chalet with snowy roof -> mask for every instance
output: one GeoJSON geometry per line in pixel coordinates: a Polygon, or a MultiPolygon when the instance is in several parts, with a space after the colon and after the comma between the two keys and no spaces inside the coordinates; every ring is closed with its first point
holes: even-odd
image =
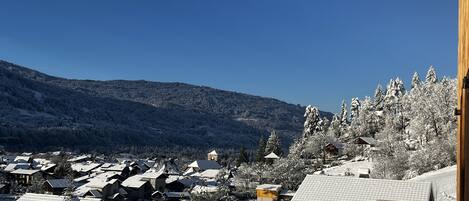
{"type": "Polygon", "coordinates": [[[210,160],[197,160],[188,165],[188,168],[184,174],[186,175],[189,174],[197,172],[201,172],[210,169],[221,169],[221,167],[216,161],[210,160]]]}
{"type": "Polygon", "coordinates": [[[123,181],[121,185],[122,185],[127,193],[128,193],[127,197],[131,200],[150,199],[153,191],[153,188],[149,180],[142,179],[141,175],[136,175],[128,178],[124,181],[123,181]]]}
{"type": "Polygon", "coordinates": [[[61,195],[62,195],[64,191],[67,187],[71,186],[71,181],[70,181],[66,179],[50,179],[45,181],[44,184],[44,189],[48,194],[61,195]]]}
{"type": "Polygon", "coordinates": [[[314,201],[337,200],[352,200],[395,201],[434,201],[432,190],[432,184],[429,182],[416,182],[393,180],[367,179],[352,177],[329,176],[317,175],[307,175],[292,199],[292,201],[314,201]]]}
{"type": "Polygon", "coordinates": [[[151,169],[150,170],[141,175],[138,175],[142,178],[140,179],[143,180],[149,181],[154,190],[164,191],[166,183],[167,182],[165,182],[168,177],[163,171],[164,170],[155,171],[151,169]]]}
{"type": "Polygon", "coordinates": [[[109,180],[101,178],[94,178],[89,180],[89,182],[75,189],[73,193],[73,195],[80,197],[91,197],[105,199],[110,199],[120,193],[119,190],[119,181],[116,179],[111,179],[109,180]]]}
{"type": "Polygon", "coordinates": [[[210,152],[209,152],[207,156],[207,160],[219,161],[218,160],[218,153],[214,150],[210,152]]]}
{"type": "Polygon", "coordinates": [[[362,145],[370,147],[374,147],[378,145],[378,141],[371,137],[360,137],[356,138],[353,142],[355,144],[362,145]]]}
{"type": "Polygon", "coordinates": [[[19,169],[18,169],[13,171],[12,170],[11,174],[14,178],[16,182],[16,183],[24,185],[30,185],[35,181],[39,181],[43,178],[41,173],[40,170],[19,169]]]}

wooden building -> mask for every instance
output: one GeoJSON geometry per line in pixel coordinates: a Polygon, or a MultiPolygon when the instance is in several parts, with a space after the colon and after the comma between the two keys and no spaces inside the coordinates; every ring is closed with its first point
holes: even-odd
{"type": "Polygon", "coordinates": [[[281,185],[269,184],[263,184],[256,187],[256,191],[257,201],[275,201],[279,200],[279,196],[282,189],[282,187],[281,185]]]}

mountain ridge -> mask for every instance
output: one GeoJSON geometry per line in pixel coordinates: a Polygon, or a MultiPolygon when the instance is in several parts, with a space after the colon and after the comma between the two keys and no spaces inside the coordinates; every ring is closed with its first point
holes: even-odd
{"type": "MultiPolygon", "coordinates": [[[[179,82],[156,82],[140,80],[135,81],[123,80],[111,80],[105,81],[70,79],[53,76],[5,61],[0,60],[2,93],[0,97],[10,98],[8,104],[3,104],[1,111],[4,121],[8,122],[5,113],[13,119],[28,115],[34,120],[29,120],[32,128],[44,127],[51,128],[46,122],[49,112],[61,116],[58,121],[69,127],[73,124],[78,124],[78,130],[83,129],[85,123],[94,129],[121,126],[132,131],[136,135],[143,135],[149,138],[166,139],[158,144],[176,144],[168,141],[165,137],[161,138],[162,134],[149,129],[155,125],[157,130],[177,138],[187,138],[191,146],[195,146],[203,142],[204,146],[219,146],[236,147],[242,145],[249,147],[253,147],[260,135],[266,135],[268,131],[274,129],[280,131],[287,144],[300,132],[302,127],[304,107],[287,103],[273,98],[268,98],[224,90],[220,90],[205,86],[197,86],[179,82]],[[63,101],[64,106],[54,113],[54,106],[50,105],[51,101],[63,101]],[[143,114],[148,115],[144,118],[130,112],[136,108],[143,114]],[[73,100],[53,91],[58,91],[77,99],[73,100]],[[218,142],[216,136],[230,140],[226,142],[218,142]],[[126,118],[119,110],[125,111],[132,115],[126,118]],[[87,115],[86,110],[95,116],[87,117],[82,117],[79,115],[87,115]],[[179,127],[181,122],[189,127],[184,129],[179,127]],[[16,114],[13,110],[15,103],[19,107],[16,114]],[[103,107],[78,108],[84,105],[103,107]],[[10,94],[15,90],[22,91],[22,93],[10,94]],[[64,118],[70,115],[75,118],[70,119],[64,118]],[[190,118],[195,118],[200,122],[194,123],[195,119],[190,118]],[[218,126],[212,122],[219,122],[218,126]]],[[[20,122],[10,122],[11,126],[18,126],[20,122]]],[[[323,112],[323,116],[330,117],[330,113],[323,112]]]]}

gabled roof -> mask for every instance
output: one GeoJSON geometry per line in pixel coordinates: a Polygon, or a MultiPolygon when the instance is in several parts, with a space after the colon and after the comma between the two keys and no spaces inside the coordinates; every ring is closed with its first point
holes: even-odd
{"type": "Polygon", "coordinates": [[[4,169],[4,171],[9,172],[11,172],[18,169],[29,169],[31,167],[30,163],[10,163],[12,164],[8,164],[4,169]]]}
{"type": "Polygon", "coordinates": [[[18,169],[10,173],[15,174],[28,175],[32,175],[40,171],[41,170],[30,170],[22,169],[18,169]]]}
{"type": "Polygon", "coordinates": [[[151,169],[147,171],[141,175],[142,178],[151,179],[166,178],[168,177],[163,171],[165,170],[161,169],[157,171],[153,169],[151,169]]]}
{"type": "Polygon", "coordinates": [[[30,156],[17,156],[14,160],[15,162],[26,163],[30,162],[31,158],[30,156]]]}
{"type": "Polygon", "coordinates": [[[364,179],[363,178],[347,177],[324,176],[318,175],[307,175],[292,200],[293,201],[327,201],[344,200],[351,201],[374,200],[413,201],[430,201],[432,190],[432,185],[428,182],[414,182],[394,180],[364,179]]]}
{"type": "Polygon", "coordinates": [[[131,177],[130,177],[123,181],[121,185],[124,187],[133,188],[140,188],[148,182],[143,180],[142,179],[141,175],[136,175],[131,177]]]}
{"type": "Polygon", "coordinates": [[[93,170],[101,166],[101,164],[97,163],[72,163],[71,167],[73,171],[79,172],[83,172],[85,173],[93,170]]]}
{"type": "Polygon", "coordinates": [[[277,155],[273,152],[271,152],[271,153],[265,156],[264,158],[267,159],[279,159],[279,156],[277,155]]]}
{"type": "Polygon", "coordinates": [[[214,155],[218,155],[216,151],[214,150],[209,153],[207,154],[214,155]]]}
{"type": "Polygon", "coordinates": [[[200,170],[215,169],[219,169],[221,168],[219,164],[215,161],[209,160],[197,160],[195,161],[189,165],[187,166],[190,168],[199,168],[200,170]]]}
{"type": "Polygon", "coordinates": [[[70,181],[69,181],[66,179],[51,179],[46,181],[52,188],[66,188],[70,185],[70,181]]]}
{"type": "Polygon", "coordinates": [[[220,170],[214,169],[210,169],[206,170],[200,173],[200,177],[205,178],[216,178],[217,176],[220,172],[220,170]]]}

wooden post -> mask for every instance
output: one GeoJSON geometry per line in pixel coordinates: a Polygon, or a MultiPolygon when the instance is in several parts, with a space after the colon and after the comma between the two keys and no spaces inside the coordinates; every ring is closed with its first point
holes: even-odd
{"type": "Polygon", "coordinates": [[[469,107],[467,107],[467,101],[469,89],[463,89],[469,87],[469,86],[464,87],[464,77],[468,76],[469,62],[469,0],[459,0],[459,15],[458,48],[458,105],[460,115],[458,119],[458,137],[457,160],[457,201],[469,201],[469,184],[465,184],[469,182],[469,172],[468,174],[469,160],[464,159],[469,155],[469,145],[468,141],[469,137],[468,131],[469,127],[469,107]]]}

